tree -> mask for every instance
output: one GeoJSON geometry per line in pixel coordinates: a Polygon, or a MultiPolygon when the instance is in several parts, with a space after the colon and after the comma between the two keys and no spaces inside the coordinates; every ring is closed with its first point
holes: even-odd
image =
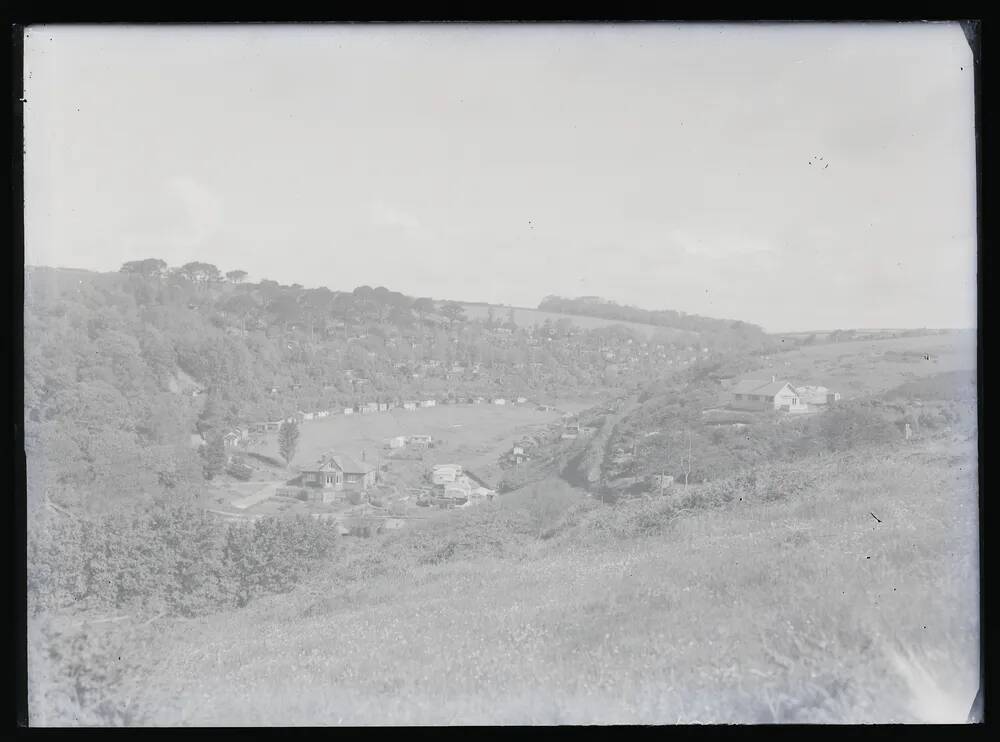
{"type": "Polygon", "coordinates": [[[124,263],[119,272],[124,273],[139,275],[150,278],[163,276],[168,268],[166,262],[160,259],[150,258],[132,261],[124,263]]]}
{"type": "Polygon", "coordinates": [[[434,311],[435,307],[433,300],[427,297],[422,297],[415,300],[413,304],[413,310],[417,313],[421,323],[423,323],[426,314],[434,311]]]}
{"type": "Polygon", "coordinates": [[[180,273],[196,284],[202,284],[206,285],[213,281],[218,281],[221,275],[219,270],[215,265],[197,261],[192,261],[181,266],[180,273]]]}
{"type": "Polygon", "coordinates": [[[210,480],[223,471],[226,464],[226,459],[225,446],[221,436],[216,435],[212,437],[206,445],[202,448],[203,464],[203,469],[205,478],[210,480]]]}
{"type": "Polygon", "coordinates": [[[226,272],[225,276],[231,283],[238,284],[245,280],[248,275],[246,271],[240,270],[232,270],[227,272],[226,272]]]}
{"type": "Polygon", "coordinates": [[[465,311],[463,306],[457,302],[449,301],[442,306],[441,312],[452,324],[460,322],[465,319],[465,311]]]}
{"type": "Polygon", "coordinates": [[[297,421],[293,420],[286,421],[280,426],[278,437],[279,449],[282,456],[286,462],[289,466],[295,455],[299,440],[299,429],[297,421]]]}

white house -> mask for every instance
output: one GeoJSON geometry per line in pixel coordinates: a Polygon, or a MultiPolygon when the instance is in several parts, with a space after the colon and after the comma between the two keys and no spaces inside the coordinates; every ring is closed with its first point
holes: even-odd
{"type": "Polygon", "coordinates": [[[773,375],[770,381],[764,380],[747,379],[737,382],[730,390],[731,396],[730,407],[734,409],[757,411],[778,410],[791,413],[806,412],[809,406],[803,402],[794,387],[786,381],[778,381],[773,375]]]}
{"type": "Polygon", "coordinates": [[[420,407],[427,408],[436,406],[436,401],[432,399],[428,400],[425,400],[420,403],[420,407]]]}
{"type": "Polygon", "coordinates": [[[350,415],[354,414],[354,412],[353,408],[347,407],[343,409],[343,414],[346,415],[350,415]]]}
{"type": "Polygon", "coordinates": [[[417,409],[417,403],[412,401],[404,401],[403,406],[404,410],[412,411],[417,409]]]}
{"type": "Polygon", "coordinates": [[[502,398],[497,398],[493,400],[492,399],[492,403],[496,405],[504,405],[506,404],[506,400],[502,398]]]}

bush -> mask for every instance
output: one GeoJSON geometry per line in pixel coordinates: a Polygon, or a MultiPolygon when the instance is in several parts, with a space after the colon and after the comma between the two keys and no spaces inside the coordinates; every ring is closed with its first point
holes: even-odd
{"type": "Polygon", "coordinates": [[[75,604],[81,607],[156,611],[171,615],[194,616],[233,605],[242,606],[261,593],[288,591],[301,578],[310,563],[328,554],[336,540],[336,531],[328,525],[305,517],[293,520],[263,519],[250,524],[221,525],[190,503],[162,503],[149,513],[116,514],[94,519],[48,518],[29,529],[28,596],[33,613],[75,604]]]}

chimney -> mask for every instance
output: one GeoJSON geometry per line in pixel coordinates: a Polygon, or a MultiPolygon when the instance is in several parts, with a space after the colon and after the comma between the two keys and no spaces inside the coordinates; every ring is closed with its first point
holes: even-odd
{"type": "Polygon", "coordinates": [[[776,382],[776,378],[773,374],[771,378],[771,383],[775,383],[776,382]]]}

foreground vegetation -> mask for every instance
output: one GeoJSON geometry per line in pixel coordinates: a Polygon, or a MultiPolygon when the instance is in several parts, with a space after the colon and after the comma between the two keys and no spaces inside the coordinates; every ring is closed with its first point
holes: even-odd
{"type": "Polygon", "coordinates": [[[889,444],[778,465],[667,496],[605,506],[556,482],[521,490],[489,506],[337,552],[320,562],[291,594],[254,601],[244,608],[198,618],[79,625],[79,619],[46,614],[33,621],[31,712],[34,723],[245,724],[801,722],[964,721],[978,676],[978,575],[975,443],[964,436],[937,435],[918,442],[889,444]]]}

